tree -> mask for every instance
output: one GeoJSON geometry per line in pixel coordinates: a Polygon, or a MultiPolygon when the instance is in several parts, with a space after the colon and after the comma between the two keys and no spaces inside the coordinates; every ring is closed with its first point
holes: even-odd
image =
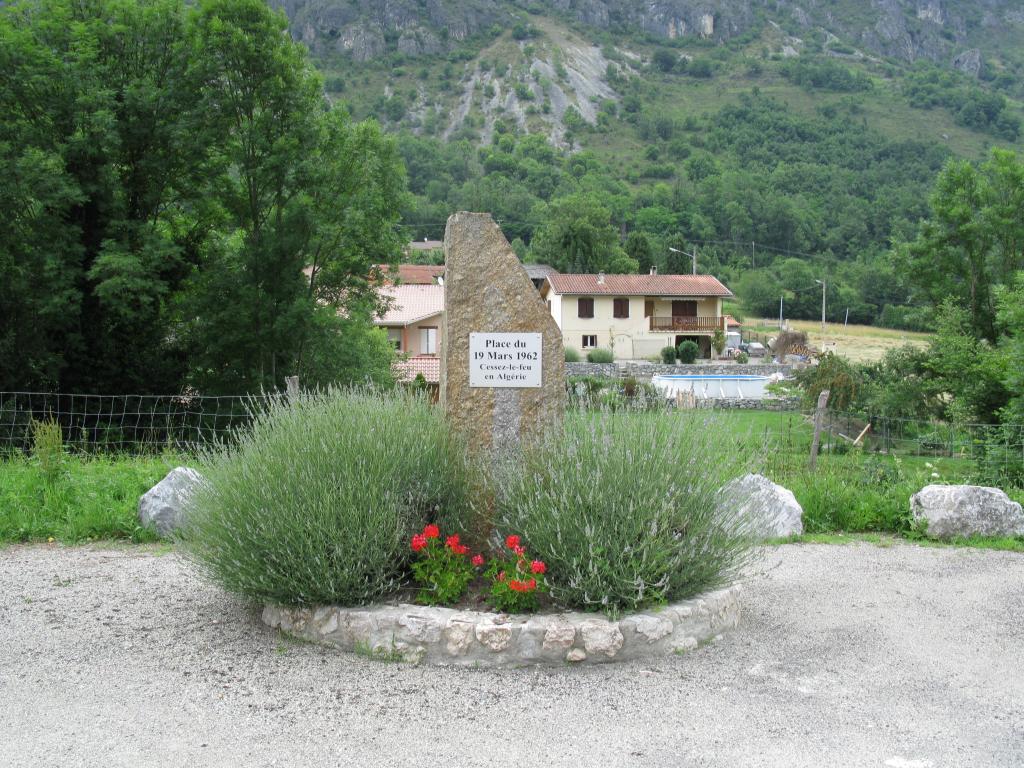
{"type": "Polygon", "coordinates": [[[639,273],[644,274],[649,272],[654,263],[653,255],[650,243],[647,238],[643,233],[633,230],[627,237],[624,244],[624,249],[627,256],[637,262],[639,273]]]}
{"type": "MultiPolygon", "coordinates": [[[[206,109],[223,137],[223,156],[234,171],[220,182],[229,230],[210,250],[210,264],[194,285],[192,320],[187,331],[195,354],[195,381],[206,389],[241,391],[280,387],[285,376],[302,369],[304,350],[338,346],[322,336],[348,332],[363,339],[371,313],[364,308],[372,289],[368,282],[371,264],[391,262],[397,255],[400,243],[394,230],[405,182],[394,141],[384,139],[374,124],[351,125],[344,113],[329,110],[322,99],[320,82],[299,47],[286,34],[286,19],[258,0],[206,0],[198,11],[195,36],[206,109]],[[344,307],[348,322],[323,320],[324,304],[332,315],[344,307]]],[[[380,344],[362,346],[376,355],[380,344]]]]}
{"type": "Polygon", "coordinates": [[[916,240],[897,249],[896,257],[905,268],[916,291],[936,307],[950,297],[967,308],[973,333],[994,343],[996,336],[994,286],[1007,284],[1014,273],[1024,266],[1024,165],[1013,152],[994,149],[987,162],[978,167],[961,160],[950,161],[939,174],[930,202],[931,216],[920,225],[916,240]]]}
{"type": "Polygon", "coordinates": [[[1005,366],[1007,362],[998,349],[984,339],[979,339],[973,330],[970,312],[959,306],[951,299],[947,299],[939,308],[936,315],[936,333],[930,344],[930,354],[925,369],[938,388],[946,404],[944,417],[955,422],[966,423],[997,423],[1001,409],[1007,404],[1009,398],[1004,382],[1006,378],[1005,366]]]}
{"type": "Polygon", "coordinates": [[[543,221],[531,244],[531,258],[538,263],[547,263],[563,273],[637,273],[638,262],[626,254],[620,246],[617,231],[610,223],[610,212],[589,195],[578,194],[560,199],[548,205],[543,215],[543,221]]]}
{"type": "Polygon", "coordinates": [[[678,58],[674,52],[664,48],[659,48],[654,52],[652,60],[655,66],[661,71],[665,73],[671,72],[675,68],[678,58]]]}
{"type": "Polygon", "coordinates": [[[186,6],[176,0],[147,0],[135,4],[104,0],[85,4],[59,0],[0,9],[0,101],[5,117],[0,133],[0,163],[20,175],[10,192],[13,216],[0,247],[1,282],[19,290],[4,314],[42,311],[42,326],[16,321],[35,341],[13,345],[20,350],[0,363],[8,386],[56,386],[73,391],[162,391],[176,386],[184,367],[183,351],[167,333],[173,298],[199,257],[198,248],[209,227],[210,138],[198,123],[199,94],[190,67],[186,6]]]}
{"type": "Polygon", "coordinates": [[[1005,362],[1003,383],[1009,395],[1009,400],[1003,414],[1003,421],[1015,424],[1024,424],[1024,367],[1018,362],[1024,359],[1024,271],[1017,274],[1012,284],[999,290],[996,295],[997,307],[997,321],[1004,336],[1000,347],[1005,362]]]}
{"type": "MultiPolygon", "coordinates": [[[[402,208],[404,179],[395,146],[372,124],[353,125],[342,112],[330,110],[302,48],[287,35],[285,17],[259,0],[141,0],[41,1],[0,7],[0,166],[7,179],[0,196],[0,386],[5,389],[56,388],[66,391],[173,392],[188,384],[233,393],[280,386],[285,375],[304,367],[302,350],[324,345],[317,335],[352,333],[359,340],[370,330],[369,264],[392,261],[398,254],[397,211],[402,208]]],[[[350,347],[378,357],[380,345],[354,343],[350,347]]]]}

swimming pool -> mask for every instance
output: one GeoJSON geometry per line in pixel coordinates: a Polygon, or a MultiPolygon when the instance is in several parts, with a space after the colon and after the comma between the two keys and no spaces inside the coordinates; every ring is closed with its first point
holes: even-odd
{"type": "Polygon", "coordinates": [[[773,381],[775,377],[751,375],[661,375],[652,377],[652,384],[667,397],[675,397],[678,392],[693,392],[698,399],[713,399],[738,398],[761,399],[767,397],[766,386],[773,381]]]}

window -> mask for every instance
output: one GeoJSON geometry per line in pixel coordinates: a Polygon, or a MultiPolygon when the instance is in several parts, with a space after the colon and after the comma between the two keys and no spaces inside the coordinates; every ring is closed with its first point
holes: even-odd
{"type": "Polygon", "coordinates": [[[578,299],[578,317],[588,319],[594,317],[594,298],[584,298],[582,297],[578,299]]]}
{"type": "Polygon", "coordinates": [[[582,335],[582,346],[584,349],[595,348],[597,347],[597,335],[582,335]]]}
{"type": "Polygon", "coordinates": [[[397,351],[401,351],[402,343],[402,331],[397,328],[388,328],[388,339],[397,351]]]}
{"type": "Polygon", "coordinates": [[[437,327],[422,327],[420,330],[420,354],[437,354],[437,327]]]}
{"type": "Polygon", "coordinates": [[[692,300],[672,300],[672,315],[675,317],[697,317],[697,302],[692,300]]]}
{"type": "Polygon", "coordinates": [[[613,300],[613,318],[629,318],[629,298],[617,298],[613,300]]]}

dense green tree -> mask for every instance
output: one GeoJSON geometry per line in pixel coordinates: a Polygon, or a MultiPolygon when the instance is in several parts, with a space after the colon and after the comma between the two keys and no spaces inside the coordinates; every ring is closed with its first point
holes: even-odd
{"type": "Polygon", "coordinates": [[[642,274],[648,273],[654,264],[653,254],[650,242],[642,232],[634,231],[629,233],[625,241],[624,246],[625,254],[637,262],[639,272],[642,274]]]}
{"type": "Polygon", "coordinates": [[[618,232],[611,223],[609,210],[601,205],[590,195],[579,194],[556,200],[545,209],[542,216],[543,224],[538,230],[531,244],[531,258],[537,262],[548,264],[561,272],[574,273],[637,273],[638,262],[627,255],[620,245],[618,232]]]}
{"type": "MultiPolygon", "coordinates": [[[[303,369],[302,350],[324,349],[324,333],[368,338],[372,302],[366,278],[371,263],[393,260],[399,249],[395,226],[404,180],[396,151],[374,125],[353,126],[342,113],[330,110],[302,48],[286,35],[284,16],[259,0],[205,0],[194,6],[179,0],[95,1],[42,0],[0,7],[0,164],[11,180],[0,193],[0,386],[6,389],[45,387],[67,391],[174,392],[189,382],[208,390],[238,392],[280,386],[285,375],[303,369]]],[[[380,344],[352,344],[368,354],[380,355],[380,344]]],[[[367,364],[375,370],[387,364],[387,355],[367,364]]]]}
{"type": "Polygon", "coordinates": [[[5,116],[0,134],[4,166],[23,171],[11,194],[31,207],[18,209],[10,235],[0,246],[19,292],[3,310],[21,316],[42,308],[44,329],[18,324],[38,337],[1,363],[8,386],[60,386],[70,390],[143,391],[176,387],[184,368],[183,352],[167,336],[171,298],[199,257],[197,246],[209,226],[207,197],[210,153],[200,118],[198,87],[191,71],[185,6],[175,0],[149,0],[137,4],[105,0],[84,4],[61,0],[47,0],[0,8],[0,104],[5,116]],[[16,242],[31,233],[32,242],[16,242]]]}
{"type": "Polygon", "coordinates": [[[1024,266],[1024,165],[1013,152],[994,149],[988,160],[978,168],[967,161],[950,161],[940,174],[930,201],[932,215],[921,223],[917,239],[897,250],[896,256],[906,269],[914,288],[936,307],[951,298],[968,309],[972,330],[980,337],[994,342],[997,335],[995,316],[995,286],[1007,284],[1013,275],[1024,266]]]}
{"type": "Polygon", "coordinates": [[[1024,358],[1024,272],[1019,272],[1011,284],[999,289],[996,296],[997,306],[997,319],[1002,336],[1001,349],[1004,360],[1004,372],[1003,383],[1009,395],[1009,400],[1003,412],[1003,421],[1019,425],[1024,424],[1024,367],[1021,363],[1024,358]]]}

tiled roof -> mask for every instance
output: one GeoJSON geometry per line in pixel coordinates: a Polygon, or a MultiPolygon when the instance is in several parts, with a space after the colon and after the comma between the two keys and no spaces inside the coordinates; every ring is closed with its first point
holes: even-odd
{"type": "MultiPolygon", "coordinates": [[[[443,275],[446,268],[442,265],[397,264],[397,282],[408,284],[432,284],[437,282],[437,278],[443,275]]],[[[388,265],[376,265],[382,275],[389,281],[394,281],[394,274],[388,265]]]]}
{"type": "Polygon", "coordinates": [[[405,326],[441,313],[444,308],[444,287],[436,284],[403,284],[379,287],[379,293],[389,300],[390,307],[383,317],[375,319],[376,325],[389,326],[405,326]]]}
{"type": "Polygon", "coordinates": [[[742,324],[729,314],[725,315],[727,329],[728,328],[738,328],[742,326],[742,324]]]}
{"type": "Polygon", "coordinates": [[[440,358],[435,356],[414,356],[410,358],[397,360],[394,365],[394,371],[397,378],[402,381],[411,381],[421,372],[428,383],[439,383],[440,373],[440,358]]]}
{"type": "Polygon", "coordinates": [[[555,274],[547,276],[547,280],[556,293],[563,294],[610,295],[691,296],[731,297],[732,293],[715,277],[708,275],[604,275],[602,284],[598,282],[599,274],[555,274]]]}

